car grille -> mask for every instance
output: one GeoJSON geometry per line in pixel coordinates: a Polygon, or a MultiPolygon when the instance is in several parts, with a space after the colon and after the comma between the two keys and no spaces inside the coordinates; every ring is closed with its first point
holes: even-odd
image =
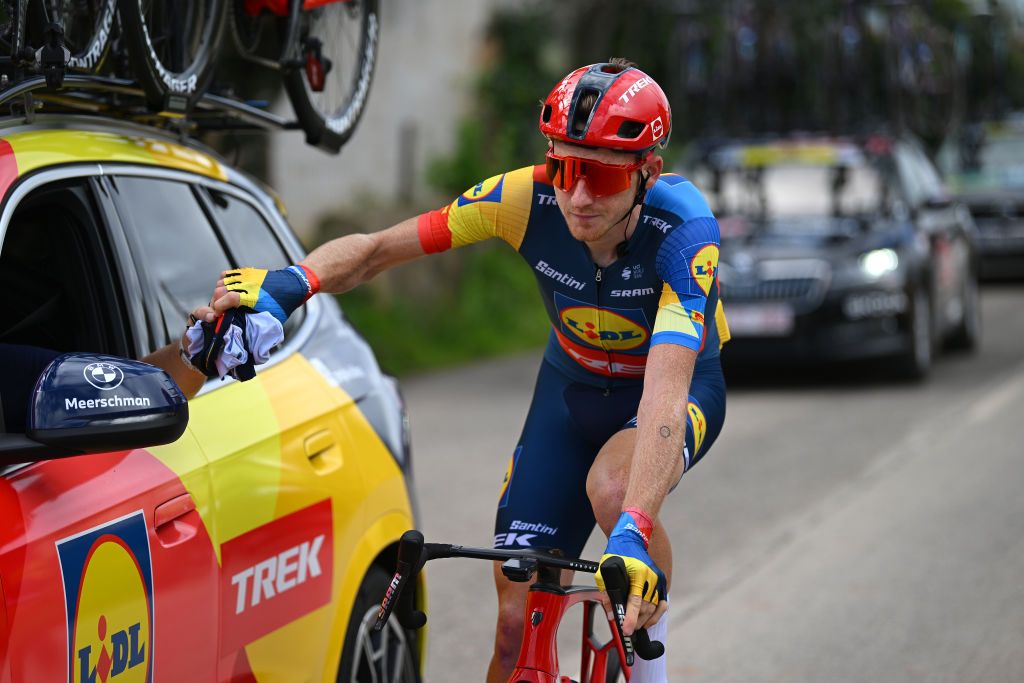
{"type": "Polygon", "coordinates": [[[816,259],[793,259],[789,260],[766,260],[752,264],[742,272],[729,263],[722,263],[720,267],[721,298],[727,303],[785,303],[790,305],[798,312],[807,312],[817,307],[823,300],[831,279],[831,269],[826,262],[816,259]]]}
{"type": "Polygon", "coordinates": [[[1024,217],[1024,205],[1010,204],[1004,205],[972,205],[970,210],[973,216],[976,220],[1015,220],[1024,217]]]}
{"type": "Polygon", "coordinates": [[[751,282],[735,283],[728,285],[723,284],[721,288],[721,295],[724,301],[754,301],[758,302],[767,301],[781,301],[793,303],[802,303],[816,300],[820,295],[824,284],[820,279],[804,278],[788,278],[751,282]]]}

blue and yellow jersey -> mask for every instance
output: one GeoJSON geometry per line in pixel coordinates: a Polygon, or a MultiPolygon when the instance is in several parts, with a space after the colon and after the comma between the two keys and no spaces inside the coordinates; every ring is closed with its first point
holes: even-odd
{"type": "Polygon", "coordinates": [[[445,208],[419,216],[419,237],[424,250],[431,254],[498,236],[518,251],[535,273],[553,329],[545,358],[578,381],[604,385],[608,378],[642,379],[651,344],[671,343],[697,350],[699,361],[716,358],[729,333],[719,297],[717,271],[720,243],[719,226],[702,195],[691,182],[677,175],[662,175],[647,195],[639,220],[624,255],[606,267],[595,266],[585,245],[573,238],[555,201],[554,190],[542,166],[524,168],[490,178],[471,188],[445,208]]]}

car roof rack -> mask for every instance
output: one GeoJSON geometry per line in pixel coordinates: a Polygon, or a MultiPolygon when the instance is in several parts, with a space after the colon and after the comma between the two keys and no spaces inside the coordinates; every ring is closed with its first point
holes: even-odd
{"type": "Polygon", "coordinates": [[[170,111],[154,112],[146,107],[145,92],[132,80],[102,76],[67,74],[60,89],[49,88],[44,76],[34,76],[4,87],[0,92],[0,112],[9,111],[12,118],[21,118],[27,123],[32,123],[37,113],[64,113],[89,114],[128,121],[189,134],[210,130],[222,131],[301,130],[300,123],[269,112],[252,102],[243,101],[228,95],[205,93],[197,101],[192,110],[186,113],[170,111]]]}

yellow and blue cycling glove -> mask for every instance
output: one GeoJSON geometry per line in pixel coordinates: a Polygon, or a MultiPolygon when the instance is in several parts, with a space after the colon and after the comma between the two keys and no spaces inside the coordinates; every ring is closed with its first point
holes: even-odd
{"type": "Polygon", "coordinates": [[[241,268],[224,272],[222,277],[226,289],[239,293],[241,297],[240,306],[250,309],[258,313],[266,311],[270,313],[283,324],[293,311],[319,291],[321,282],[314,272],[306,266],[295,265],[279,270],[269,270],[253,268],[241,268]]]}
{"type": "MultiPolygon", "coordinates": [[[[630,595],[638,595],[644,600],[656,605],[666,594],[666,577],[649,556],[648,547],[654,523],[639,509],[627,508],[621,515],[609,538],[605,552],[602,556],[600,562],[612,556],[619,556],[624,562],[630,585],[630,595]]],[[[605,590],[603,579],[599,572],[596,576],[597,585],[600,590],[605,590]]]]}

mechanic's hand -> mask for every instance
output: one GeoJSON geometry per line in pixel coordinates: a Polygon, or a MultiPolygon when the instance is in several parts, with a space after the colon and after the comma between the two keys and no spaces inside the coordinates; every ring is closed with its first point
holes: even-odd
{"type": "Polygon", "coordinates": [[[294,265],[280,270],[268,270],[253,268],[242,268],[225,271],[215,290],[212,305],[218,315],[231,308],[240,306],[258,312],[269,312],[283,324],[292,312],[320,290],[320,280],[310,268],[299,265],[294,265]]]}
{"type": "Polygon", "coordinates": [[[201,305],[194,309],[186,326],[186,330],[194,324],[194,322],[200,320],[211,323],[217,318],[217,312],[209,305],[201,305]]]}
{"type": "MultiPolygon", "coordinates": [[[[599,563],[611,556],[620,556],[626,567],[630,588],[623,628],[624,635],[632,635],[637,626],[653,626],[667,609],[667,602],[662,601],[666,594],[666,577],[650,557],[647,549],[653,525],[638,519],[630,512],[623,512],[609,538],[606,550],[599,563]]],[[[603,580],[599,572],[596,576],[598,588],[605,591],[603,580]]],[[[606,611],[611,615],[611,606],[604,597],[606,611]]]]}

